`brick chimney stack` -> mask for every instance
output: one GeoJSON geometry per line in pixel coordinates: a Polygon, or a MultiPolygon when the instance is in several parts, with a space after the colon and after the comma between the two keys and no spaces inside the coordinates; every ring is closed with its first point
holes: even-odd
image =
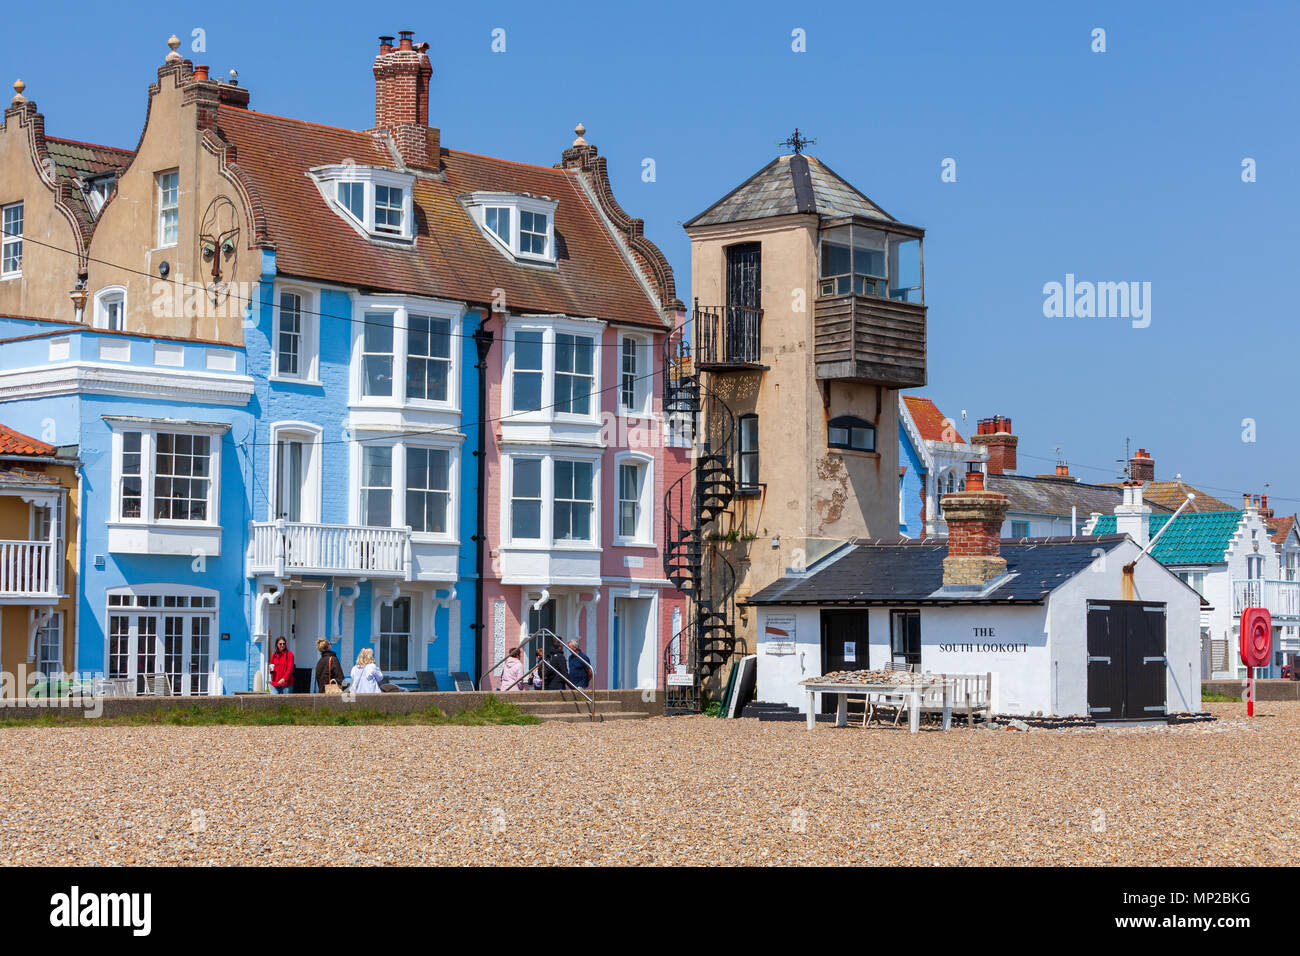
{"type": "Polygon", "coordinates": [[[428,43],[413,44],[413,31],[401,31],[399,43],[395,47],[391,36],[379,37],[380,45],[373,67],[376,86],[375,131],[386,131],[392,138],[405,164],[415,168],[436,170],[439,166],[440,135],[438,130],[429,127],[429,90],[433,69],[427,53],[428,43]]]}
{"type": "Polygon", "coordinates": [[[1143,483],[1134,479],[1124,482],[1122,503],[1115,509],[1117,533],[1127,534],[1135,540],[1141,548],[1149,544],[1149,517],[1152,509],[1146,504],[1142,493],[1143,483]]]}
{"type": "Polygon", "coordinates": [[[993,475],[1016,472],[1017,464],[1016,450],[1018,443],[1018,437],[1011,433],[1011,419],[1000,415],[978,420],[976,434],[972,435],[970,440],[973,445],[984,447],[988,452],[987,473],[993,475]]]}
{"type": "Polygon", "coordinates": [[[1144,448],[1140,448],[1136,454],[1129,459],[1129,475],[1132,480],[1144,483],[1154,482],[1154,460],[1144,448]]]}
{"type": "Polygon", "coordinates": [[[947,526],[948,553],[943,562],[943,586],[978,586],[1005,573],[1006,561],[1000,554],[1001,529],[1010,501],[1002,494],[984,490],[984,473],[978,470],[978,463],[972,462],[967,469],[965,490],[944,496],[942,500],[943,516],[947,526]]]}

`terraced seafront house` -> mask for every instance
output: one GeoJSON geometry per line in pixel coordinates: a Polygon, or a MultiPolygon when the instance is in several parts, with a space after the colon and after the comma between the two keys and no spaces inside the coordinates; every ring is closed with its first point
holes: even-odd
{"type": "Polygon", "coordinates": [[[62,674],[72,662],[76,610],[75,591],[77,461],[68,448],[58,448],[0,424],[0,668],[15,679],[0,686],[2,696],[18,696],[42,675],[62,674]]]}
{"type": "Polygon", "coordinates": [[[526,634],[543,625],[580,640],[596,662],[598,687],[654,684],[658,658],[682,603],[662,575],[660,494],[685,466],[684,450],[664,447],[657,372],[666,341],[681,313],[668,263],[614,200],[603,161],[581,136],[553,168],[447,150],[429,119],[430,56],[406,34],[383,38],[374,62],[376,125],[357,132],[252,111],[247,88],[217,80],[172,49],[150,87],[147,120],[135,151],[92,149],[117,163],[100,203],[84,175],[51,155],[42,116],[19,93],[0,139],[5,206],[25,206],[28,268],[0,287],[0,334],[11,340],[0,359],[0,411],[19,428],[53,416],[60,442],[79,446],[82,457],[83,587],[77,646],[80,666],[142,687],[145,674],[165,673],[177,693],[233,691],[253,687],[274,638],[287,637],[299,663],[298,690],[308,689],[317,638],[326,636],[346,661],[369,646],[390,678],[449,688],[453,672],[477,677],[526,634]]]}
{"type": "Polygon", "coordinates": [[[1273,520],[1266,498],[1246,495],[1241,509],[1203,512],[1187,510],[1176,516],[1152,513],[1150,504],[1127,501],[1110,514],[1093,515],[1084,532],[1097,535],[1128,533],[1143,547],[1154,539],[1151,555],[1190,585],[1209,603],[1201,612],[1201,671],[1204,679],[1245,677],[1245,668],[1238,653],[1240,615],[1246,607],[1268,608],[1273,622],[1273,660],[1269,667],[1259,669],[1259,677],[1278,677],[1282,665],[1295,662],[1300,653],[1296,630],[1300,627],[1300,580],[1296,579],[1300,561],[1300,538],[1296,534],[1294,519],[1273,520]]]}
{"type": "Polygon", "coordinates": [[[798,133],[789,141],[795,151],[777,158],[685,225],[692,242],[694,337],[669,383],[668,406],[698,418],[701,446],[695,460],[694,488],[669,489],[668,576],[694,598],[684,640],[671,646],[664,666],[682,682],[669,688],[669,710],[697,707],[700,683],[717,682],[732,655],[755,651],[755,617],[743,602],[792,567],[807,567],[851,538],[897,538],[899,522],[898,390],[926,384],[926,322],[921,265],[923,230],[895,219],[815,157],[804,154],[798,133]]]}

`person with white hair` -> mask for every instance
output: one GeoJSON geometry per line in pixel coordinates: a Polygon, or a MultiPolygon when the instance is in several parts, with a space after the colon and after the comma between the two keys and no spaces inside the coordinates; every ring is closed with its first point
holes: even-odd
{"type": "Polygon", "coordinates": [[[570,683],[579,688],[588,688],[594,675],[589,658],[580,650],[578,640],[574,639],[569,642],[568,673],[570,683]]]}
{"type": "Polygon", "coordinates": [[[373,650],[369,648],[363,648],[358,655],[356,663],[351,672],[350,690],[355,694],[368,693],[380,693],[383,674],[374,660],[373,650]]]}

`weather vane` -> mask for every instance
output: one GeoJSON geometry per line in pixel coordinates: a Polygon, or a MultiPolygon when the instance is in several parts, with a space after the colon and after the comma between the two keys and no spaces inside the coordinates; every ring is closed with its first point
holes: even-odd
{"type": "Polygon", "coordinates": [[[779,145],[790,147],[795,154],[800,154],[805,146],[816,144],[815,140],[806,138],[800,135],[799,129],[796,127],[793,134],[788,138],[780,143],[779,145]]]}

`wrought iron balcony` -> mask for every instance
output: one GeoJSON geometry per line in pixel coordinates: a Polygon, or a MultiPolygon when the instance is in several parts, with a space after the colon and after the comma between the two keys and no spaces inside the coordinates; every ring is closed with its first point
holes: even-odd
{"type": "Polygon", "coordinates": [[[1233,579],[1233,615],[1238,618],[1245,608],[1257,607],[1267,609],[1274,621],[1300,622],[1300,581],[1253,579],[1233,579]]]}
{"type": "Polygon", "coordinates": [[[761,357],[761,326],[763,313],[761,309],[737,306],[701,306],[696,302],[694,311],[695,367],[707,371],[762,368],[761,357]]]}
{"type": "Polygon", "coordinates": [[[55,546],[51,541],[8,540],[0,542],[0,600],[48,602],[57,601],[60,595],[59,558],[55,551],[55,546]]]}
{"type": "Polygon", "coordinates": [[[281,577],[291,574],[348,574],[409,579],[411,567],[410,529],[276,521],[252,523],[249,569],[250,574],[272,574],[281,577]]]}

